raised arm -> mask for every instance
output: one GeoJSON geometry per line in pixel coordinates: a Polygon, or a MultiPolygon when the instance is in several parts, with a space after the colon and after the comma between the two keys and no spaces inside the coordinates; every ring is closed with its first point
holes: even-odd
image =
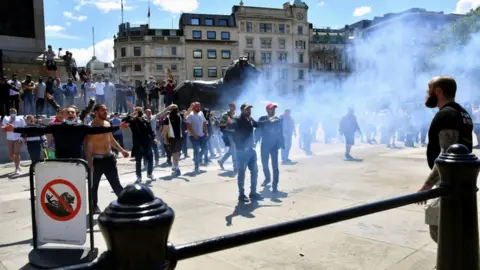
{"type": "Polygon", "coordinates": [[[28,136],[41,136],[46,134],[53,133],[58,130],[59,125],[57,124],[52,124],[54,125],[42,126],[33,126],[21,127],[13,128],[12,132],[18,133],[22,133],[28,136]]]}
{"type": "Polygon", "coordinates": [[[89,101],[88,105],[87,106],[84,110],[82,110],[79,117],[82,122],[83,122],[86,117],[92,110],[95,104],[95,99],[92,97],[89,101]]]}
{"type": "Polygon", "coordinates": [[[61,109],[59,104],[56,103],[52,95],[48,93],[46,94],[47,96],[47,101],[51,107],[52,106],[57,112],[61,109]]]}

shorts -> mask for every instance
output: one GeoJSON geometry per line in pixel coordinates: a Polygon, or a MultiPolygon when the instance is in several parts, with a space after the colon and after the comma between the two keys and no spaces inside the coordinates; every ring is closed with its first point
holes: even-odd
{"type": "Polygon", "coordinates": [[[345,140],[346,145],[354,145],[355,138],[354,134],[344,134],[345,140]]]}
{"type": "Polygon", "coordinates": [[[8,153],[9,155],[16,154],[20,154],[21,150],[22,142],[19,140],[14,140],[16,141],[11,140],[7,140],[7,147],[8,153]]]}
{"type": "Polygon", "coordinates": [[[57,69],[56,62],[53,60],[47,60],[46,62],[46,66],[47,70],[52,71],[56,71],[57,69]]]}
{"type": "Polygon", "coordinates": [[[170,138],[169,141],[169,145],[168,145],[170,149],[171,153],[177,153],[181,152],[182,147],[183,143],[183,138],[170,138]]]}

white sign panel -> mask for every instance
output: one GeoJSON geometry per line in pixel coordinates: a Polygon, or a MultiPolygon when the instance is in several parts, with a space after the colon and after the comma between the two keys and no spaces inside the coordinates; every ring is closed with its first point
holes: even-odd
{"type": "Polygon", "coordinates": [[[50,161],[35,164],[35,188],[36,190],[35,205],[37,236],[38,241],[44,243],[55,243],[79,245],[83,245],[86,241],[86,218],[88,197],[86,191],[86,169],[82,164],[50,161]]]}

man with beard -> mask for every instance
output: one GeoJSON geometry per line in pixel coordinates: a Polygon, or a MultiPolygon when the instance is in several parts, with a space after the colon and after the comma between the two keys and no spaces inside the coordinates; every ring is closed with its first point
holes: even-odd
{"type": "Polygon", "coordinates": [[[268,121],[268,123],[256,129],[255,134],[256,143],[261,142],[261,160],[265,179],[261,186],[265,187],[272,181],[269,167],[269,160],[271,157],[272,165],[273,179],[272,188],[272,192],[278,192],[279,172],[278,153],[280,148],[285,149],[285,143],[283,135],[283,120],[274,115],[277,105],[270,103],[266,107],[267,115],[259,118],[258,122],[263,122],[268,121]]]}
{"type": "MultiPolygon", "coordinates": [[[[102,127],[95,127],[77,123],[77,119],[76,110],[71,106],[66,108],[64,117],[65,121],[62,123],[45,126],[38,126],[13,128],[15,127],[10,124],[2,128],[8,132],[12,131],[16,133],[22,133],[28,136],[39,136],[47,134],[52,134],[53,138],[55,141],[55,154],[56,158],[82,158],[84,138],[88,135],[100,134],[113,132],[121,128],[123,129],[128,127],[128,124],[123,123],[118,126],[102,127]]],[[[47,95],[47,99],[51,100],[54,98],[50,95],[47,95]]]]}
{"type": "MultiPolygon", "coordinates": [[[[429,190],[439,185],[439,173],[434,161],[440,154],[445,152],[451,145],[459,143],[464,145],[472,152],[472,136],[473,126],[471,117],[464,108],[455,102],[455,98],[457,87],[456,81],[452,77],[444,76],[439,76],[432,79],[428,85],[427,96],[425,104],[427,108],[433,108],[437,107],[439,110],[432,120],[428,134],[427,159],[431,172],[427,179],[419,191],[429,190]]],[[[438,243],[438,234],[440,202],[439,197],[430,201],[425,209],[425,222],[429,226],[431,238],[438,243]]]]}
{"type": "MultiPolygon", "coordinates": [[[[195,172],[199,172],[199,166],[204,155],[207,150],[207,139],[209,135],[206,120],[203,113],[200,109],[200,102],[193,102],[186,114],[185,121],[187,124],[187,128],[194,153],[193,158],[195,166],[195,172]]],[[[204,164],[206,165],[206,161],[204,164]]]]}
{"type": "Polygon", "coordinates": [[[142,163],[142,159],[147,159],[147,176],[150,180],[154,180],[153,171],[153,156],[151,148],[151,143],[158,144],[149,121],[143,117],[143,111],[142,107],[136,107],[134,113],[128,116],[122,120],[122,124],[127,123],[132,131],[132,140],[133,144],[132,151],[132,156],[135,156],[136,168],[136,174],[137,178],[136,183],[140,183],[142,180],[142,172],[141,167],[142,163]]]}
{"type": "MultiPolygon", "coordinates": [[[[116,149],[122,153],[123,157],[127,158],[130,154],[124,149],[123,149],[115,139],[112,133],[103,133],[105,134],[91,135],[87,137],[88,142],[86,147],[87,157],[91,157],[91,167],[93,171],[92,184],[93,182],[92,195],[92,199],[94,207],[94,214],[100,214],[100,210],[98,206],[98,190],[101,177],[105,175],[114,193],[118,196],[123,189],[118,174],[116,157],[112,152],[112,147],[116,149]]],[[[111,126],[107,119],[107,107],[103,104],[97,104],[94,108],[95,117],[89,125],[93,127],[109,127],[111,126]]]]}
{"type": "Polygon", "coordinates": [[[181,175],[179,167],[180,152],[181,152],[184,137],[182,135],[181,127],[182,123],[182,119],[178,111],[178,105],[173,104],[168,107],[169,113],[163,121],[162,135],[164,142],[172,156],[172,176],[177,177],[181,175]]]}

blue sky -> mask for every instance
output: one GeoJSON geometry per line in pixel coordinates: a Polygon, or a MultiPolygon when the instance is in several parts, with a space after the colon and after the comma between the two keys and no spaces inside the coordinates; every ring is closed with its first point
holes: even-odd
{"type": "MultiPolygon", "coordinates": [[[[84,65],[93,55],[92,27],[95,27],[95,49],[97,57],[103,61],[111,61],[113,57],[113,35],[118,31],[118,26],[121,22],[120,0],[44,0],[45,10],[45,21],[47,44],[51,44],[55,50],[59,48],[72,51],[79,65],[84,65]]],[[[381,16],[386,13],[402,11],[413,7],[424,8],[431,11],[443,11],[447,13],[464,13],[470,9],[480,5],[480,0],[322,0],[304,0],[309,7],[309,21],[316,27],[328,27],[337,28],[364,19],[371,19],[375,16],[381,16]]],[[[152,28],[172,28],[178,28],[178,19],[181,12],[189,12],[223,14],[230,14],[233,5],[238,5],[241,0],[150,0],[151,17],[150,24],[152,28]]],[[[123,0],[124,6],[124,21],[134,24],[147,23],[149,0],[123,0]]],[[[244,0],[244,5],[280,8],[286,0],[244,0]]]]}

